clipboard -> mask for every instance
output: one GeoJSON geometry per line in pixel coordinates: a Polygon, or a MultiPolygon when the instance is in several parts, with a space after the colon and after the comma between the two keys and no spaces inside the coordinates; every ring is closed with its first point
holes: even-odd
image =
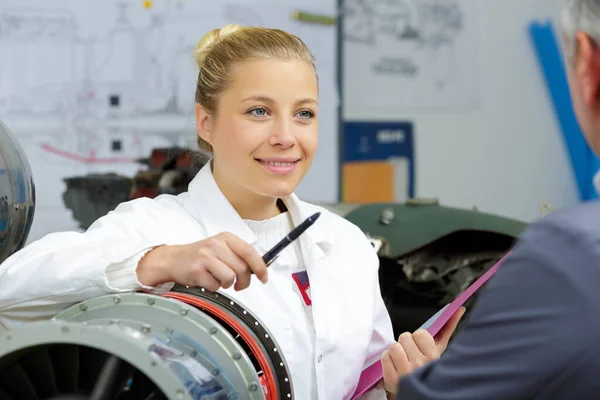
{"type": "MultiPolygon", "coordinates": [[[[422,329],[426,329],[434,338],[460,307],[464,305],[472,296],[479,289],[493,276],[510,253],[508,253],[473,283],[452,302],[442,308],[421,326],[422,329]]],[[[376,362],[364,370],[359,379],[359,382],[355,391],[351,398],[353,400],[357,400],[366,392],[376,385],[383,377],[383,370],[380,362],[376,362]]]]}
{"type": "Polygon", "coordinates": [[[472,296],[478,290],[493,276],[508,255],[508,253],[473,283],[452,302],[448,304],[441,309],[422,325],[420,328],[428,331],[431,335],[435,337],[451,318],[472,296]]]}

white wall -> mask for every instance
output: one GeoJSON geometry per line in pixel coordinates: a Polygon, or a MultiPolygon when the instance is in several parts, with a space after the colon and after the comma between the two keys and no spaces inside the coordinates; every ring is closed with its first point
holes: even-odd
{"type": "MultiPolygon", "coordinates": [[[[461,113],[447,113],[381,112],[377,119],[412,120],[415,124],[416,195],[426,197],[439,197],[442,204],[461,207],[471,207],[475,205],[481,210],[530,221],[540,216],[540,203],[547,202],[557,209],[578,203],[576,184],[548,93],[527,30],[528,24],[533,20],[553,19],[558,28],[559,4],[557,0],[477,0],[482,2],[480,17],[479,58],[480,100],[478,109],[461,113]]],[[[372,119],[372,115],[354,109],[351,115],[344,116],[354,119],[372,119]]]]}

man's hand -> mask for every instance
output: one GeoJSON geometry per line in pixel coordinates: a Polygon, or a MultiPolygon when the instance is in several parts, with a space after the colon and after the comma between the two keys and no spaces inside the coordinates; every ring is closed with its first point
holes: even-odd
{"type": "Polygon", "coordinates": [[[438,358],[446,350],[448,343],[465,311],[465,307],[461,307],[451,318],[434,338],[425,329],[420,329],[412,334],[406,332],[399,336],[398,342],[394,344],[382,354],[382,364],[384,375],[384,385],[387,392],[394,394],[396,391],[397,384],[400,378],[409,374],[413,371],[438,358]]]}

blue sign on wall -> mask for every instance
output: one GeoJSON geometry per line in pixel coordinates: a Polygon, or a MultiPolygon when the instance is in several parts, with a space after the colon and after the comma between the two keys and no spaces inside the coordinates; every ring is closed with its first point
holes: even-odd
{"type": "Polygon", "coordinates": [[[344,163],[366,161],[390,161],[396,159],[406,159],[408,165],[409,183],[408,197],[414,197],[414,167],[413,126],[412,122],[380,122],[358,121],[356,122],[344,122],[344,163]]]}

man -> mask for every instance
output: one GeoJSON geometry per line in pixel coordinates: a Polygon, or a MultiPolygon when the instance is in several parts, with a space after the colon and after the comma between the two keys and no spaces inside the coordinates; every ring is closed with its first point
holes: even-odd
{"type": "MultiPolygon", "coordinates": [[[[442,399],[446,400],[591,399],[600,398],[600,201],[592,201],[569,210],[555,213],[530,226],[499,270],[479,296],[478,302],[464,326],[441,357],[399,380],[396,395],[399,400],[442,399]]],[[[569,83],[575,111],[587,141],[596,154],[600,154],[600,0],[564,0],[564,41],[569,83]]],[[[387,351],[383,361],[395,365],[396,377],[406,375],[415,363],[410,360],[411,349],[418,348],[416,335],[406,337],[387,351]]],[[[390,367],[384,369],[390,374],[390,367]]]]}

